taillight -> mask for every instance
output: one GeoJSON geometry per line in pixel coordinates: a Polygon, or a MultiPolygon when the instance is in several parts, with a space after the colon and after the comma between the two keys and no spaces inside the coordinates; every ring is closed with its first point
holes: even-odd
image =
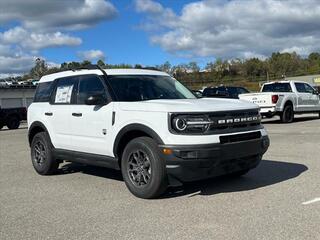
{"type": "Polygon", "coordinates": [[[279,98],[279,96],[277,95],[272,95],[272,103],[275,104],[276,104],[279,98]]]}

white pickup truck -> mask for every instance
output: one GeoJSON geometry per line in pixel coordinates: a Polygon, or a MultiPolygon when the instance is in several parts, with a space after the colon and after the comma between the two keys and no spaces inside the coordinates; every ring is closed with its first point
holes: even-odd
{"type": "Polygon", "coordinates": [[[243,100],[247,100],[256,104],[260,106],[261,111],[260,112],[262,116],[271,117],[275,115],[279,115],[282,122],[287,123],[292,122],[294,118],[294,114],[309,113],[319,113],[320,118],[320,99],[318,91],[311,86],[307,83],[300,81],[279,81],[277,82],[273,82],[265,83],[262,87],[260,93],[254,93],[242,94],[238,97],[243,100]]]}

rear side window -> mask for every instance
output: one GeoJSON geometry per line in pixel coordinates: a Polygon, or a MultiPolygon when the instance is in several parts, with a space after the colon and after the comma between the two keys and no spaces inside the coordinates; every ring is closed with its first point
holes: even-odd
{"type": "Polygon", "coordinates": [[[274,83],[270,84],[265,84],[263,87],[262,92],[292,92],[292,91],[291,87],[289,83],[274,83]]]}
{"type": "Polygon", "coordinates": [[[75,77],[68,77],[59,79],[58,80],[54,96],[53,101],[54,104],[70,104],[72,101],[72,97],[76,88],[77,78],[75,77]]]}
{"type": "Polygon", "coordinates": [[[36,94],[35,92],[34,102],[48,102],[50,101],[50,97],[54,86],[54,82],[52,81],[48,82],[39,83],[39,85],[37,87],[36,94]]]}
{"type": "Polygon", "coordinates": [[[89,75],[87,76],[83,76],[79,77],[79,83],[77,100],[77,104],[85,104],[86,99],[88,99],[88,97],[98,95],[104,95],[105,98],[107,98],[106,93],[104,86],[101,81],[100,78],[94,75],[89,75]]]}
{"type": "Polygon", "coordinates": [[[236,98],[238,95],[237,88],[235,87],[227,87],[227,91],[229,95],[230,96],[236,98]]]}
{"type": "Polygon", "coordinates": [[[243,88],[237,88],[238,94],[242,94],[249,93],[249,91],[247,89],[243,88]]]}
{"type": "Polygon", "coordinates": [[[203,95],[204,97],[208,97],[217,95],[218,89],[216,88],[206,88],[205,90],[204,88],[203,95]]]}

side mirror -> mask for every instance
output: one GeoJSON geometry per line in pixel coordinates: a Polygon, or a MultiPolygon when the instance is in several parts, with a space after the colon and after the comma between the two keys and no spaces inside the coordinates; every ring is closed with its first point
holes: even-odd
{"type": "Polygon", "coordinates": [[[90,96],[85,100],[85,104],[88,105],[104,105],[106,102],[106,100],[103,94],[97,94],[99,95],[94,95],[90,96]]]}

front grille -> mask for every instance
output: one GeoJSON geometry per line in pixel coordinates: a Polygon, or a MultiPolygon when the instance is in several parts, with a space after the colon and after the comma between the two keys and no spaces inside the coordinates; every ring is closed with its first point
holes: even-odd
{"type": "Polygon", "coordinates": [[[220,142],[221,144],[230,143],[245,141],[250,140],[257,139],[261,138],[261,132],[259,131],[255,132],[254,132],[239,134],[223,136],[220,136],[220,142]]]}
{"type": "Polygon", "coordinates": [[[209,119],[213,122],[210,126],[208,130],[208,131],[212,133],[219,132],[223,130],[230,132],[233,130],[243,129],[248,128],[252,128],[260,125],[261,119],[261,117],[258,111],[259,110],[243,110],[241,111],[222,112],[209,114],[209,119]]]}

